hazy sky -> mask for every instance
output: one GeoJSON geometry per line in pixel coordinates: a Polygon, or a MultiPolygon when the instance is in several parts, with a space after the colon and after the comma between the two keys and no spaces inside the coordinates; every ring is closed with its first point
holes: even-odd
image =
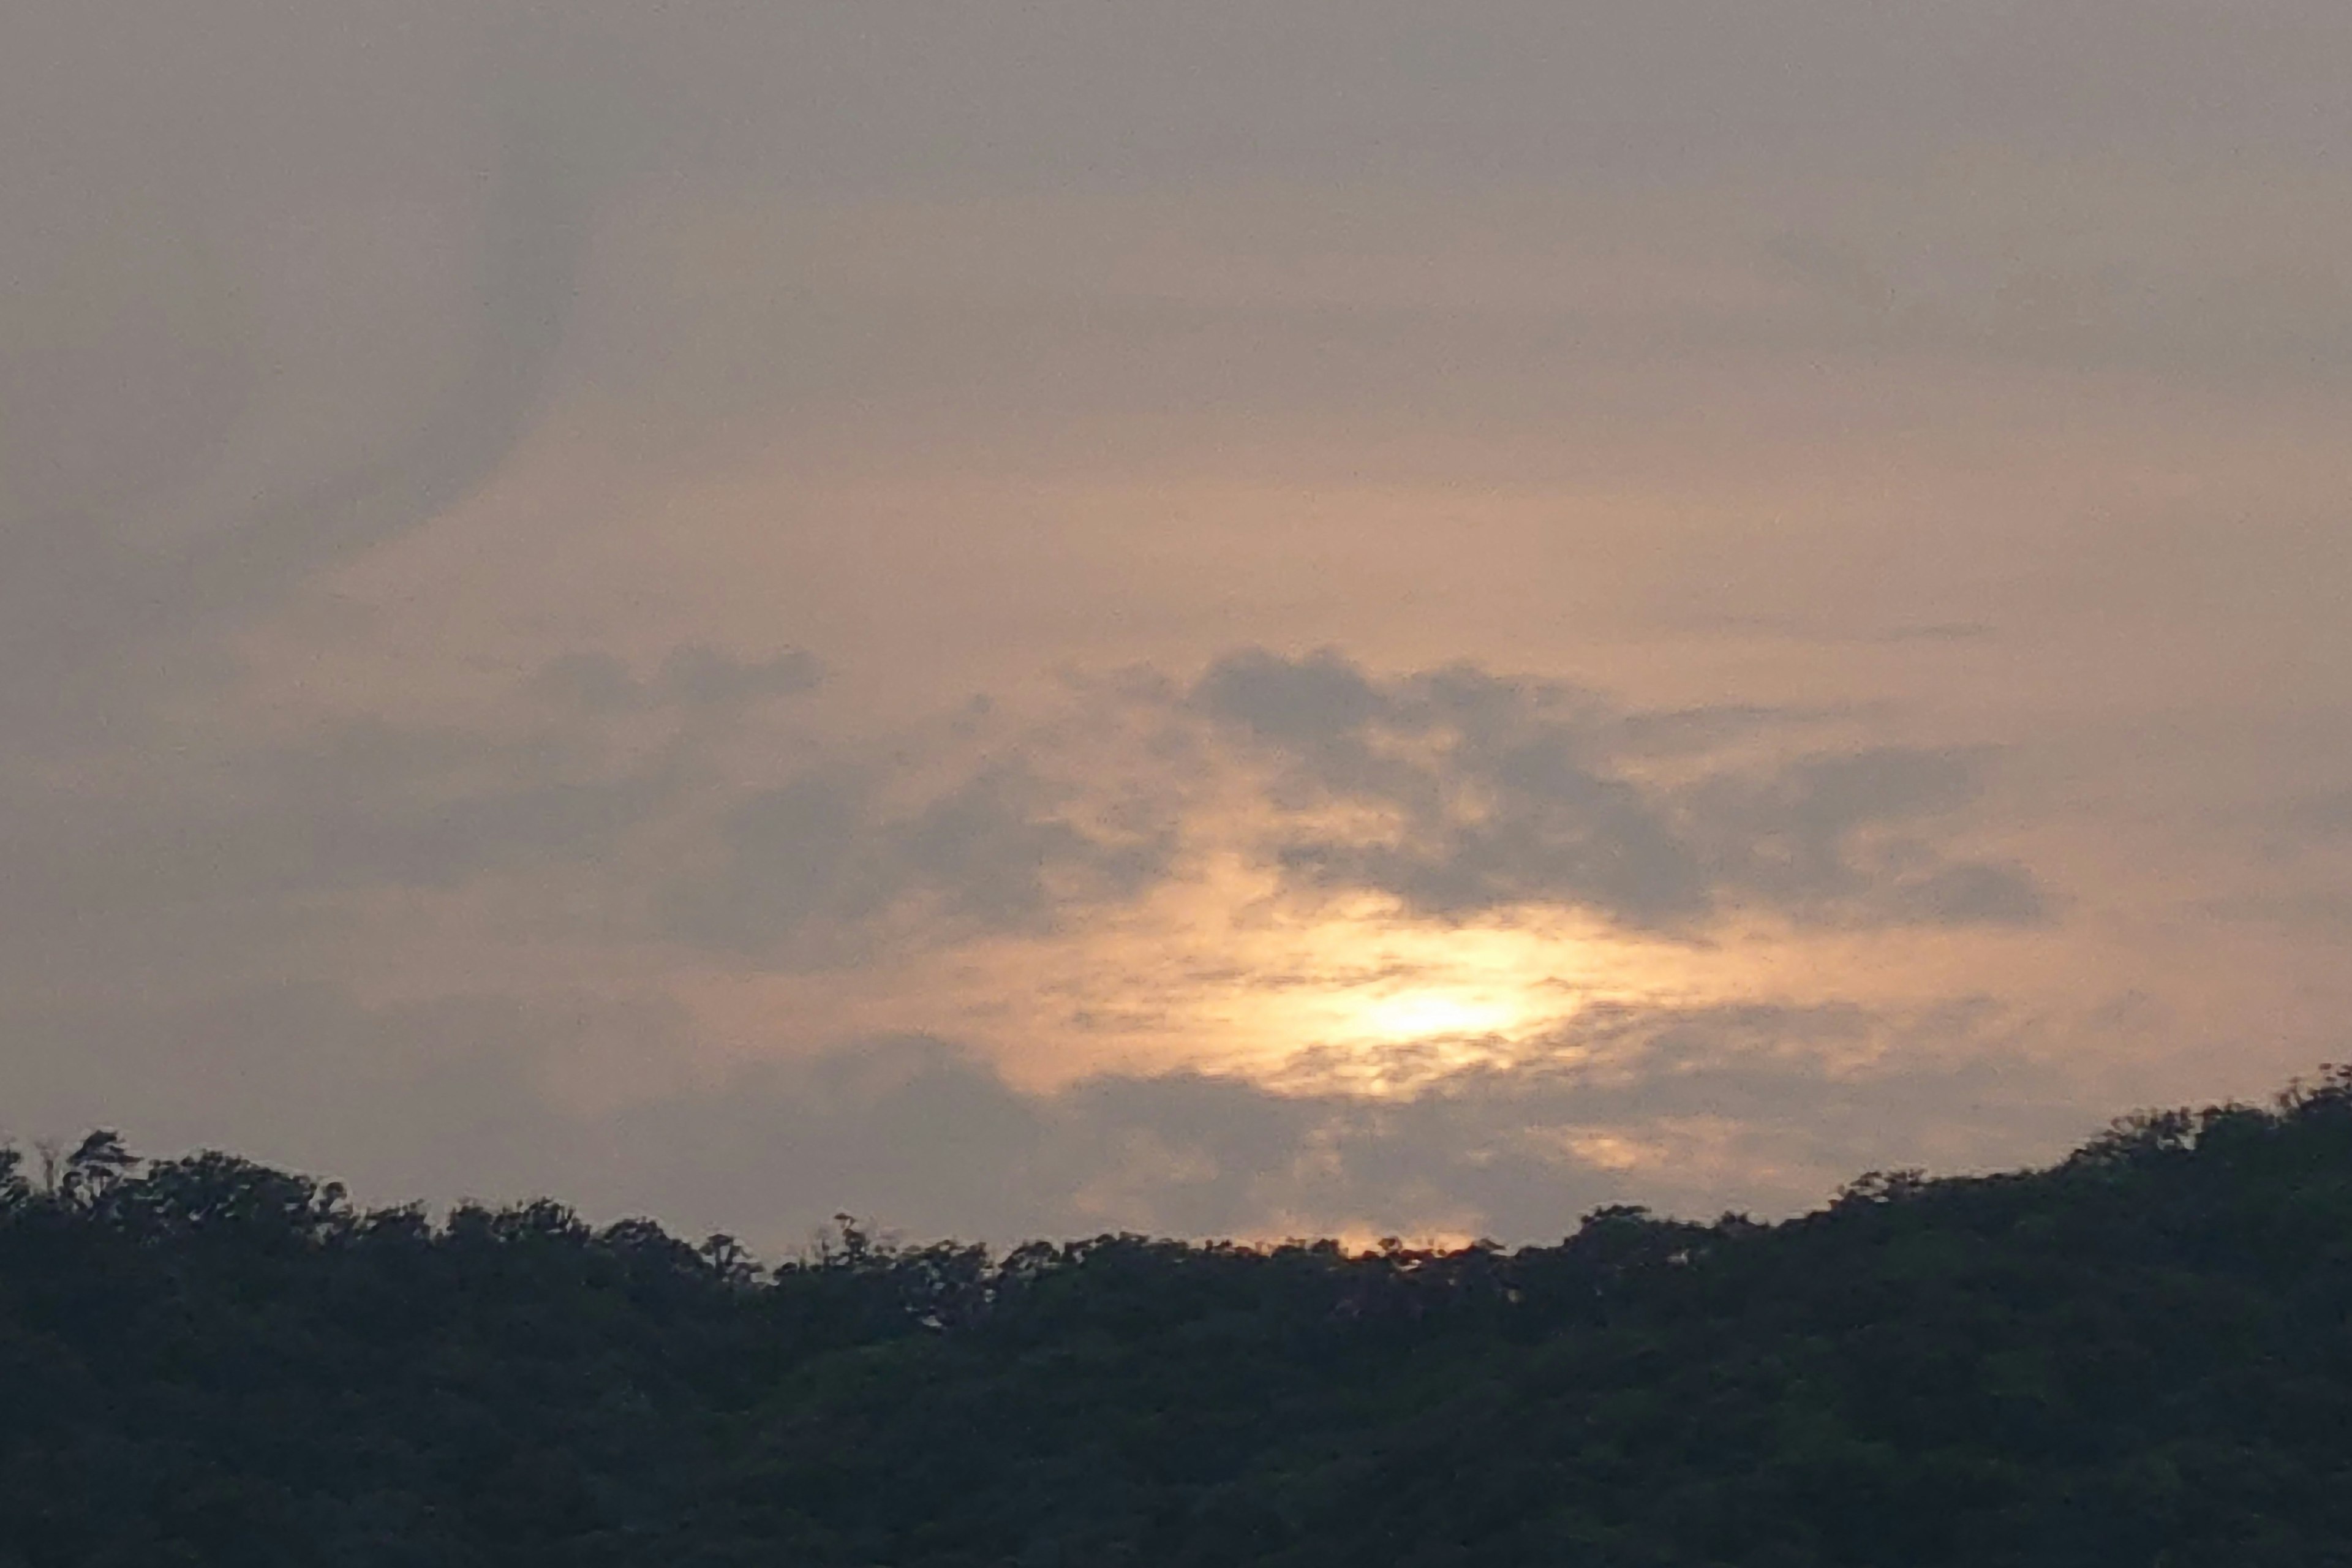
{"type": "Polygon", "coordinates": [[[1980,1168],[2053,1155],[2130,1106],[2260,1094],[2345,1053],[2352,971],[2352,9],[2338,0],[1455,0],[777,4],[777,0],[77,0],[0,22],[0,1131],[25,1141],[106,1123],[153,1152],[211,1144],[352,1180],[365,1199],[561,1196],[785,1247],[841,1208],[917,1236],[1086,1233],[1556,1237],[1600,1202],[1787,1213],[1867,1167],[1980,1168]]]}

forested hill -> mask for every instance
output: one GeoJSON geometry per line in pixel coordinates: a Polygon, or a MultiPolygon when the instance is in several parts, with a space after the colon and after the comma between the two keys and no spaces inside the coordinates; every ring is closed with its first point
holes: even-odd
{"type": "Polygon", "coordinates": [[[14,1568],[108,1564],[572,1565],[1108,1568],[1112,1565],[1956,1564],[2313,1565],[2352,1563],[2352,1074],[2339,1069],[2276,1105],[2135,1117],[2053,1170],[1976,1179],[1864,1178],[1827,1209],[1781,1225],[1675,1223],[1627,1209],[1593,1214],[1559,1247],[1347,1257],[1330,1244],[1260,1250],[1117,1237],[1013,1251],[880,1247],[849,1226],[816,1256],[766,1272],[723,1238],[692,1247],[642,1221],[593,1230],[556,1204],[449,1215],[353,1211],[336,1188],[217,1154],[142,1164],[101,1133],[46,1173],[0,1160],[0,1563],[14,1568]]]}

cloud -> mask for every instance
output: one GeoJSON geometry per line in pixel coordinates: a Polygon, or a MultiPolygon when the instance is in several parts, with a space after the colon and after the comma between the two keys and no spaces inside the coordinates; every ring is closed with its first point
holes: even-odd
{"type": "Polygon", "coordinates": [[[557,733],[490,734],[467,728],[353,721],[308,731],[296,744],[216,752],[175,787],[147,778],[89,797],[64,791],[15,802],[14,831],[0,837],[0,864],[9,886],[0,920],[33,921],[88,919],[107,910],[190,905],[227,909],[257,901],[295,905],[321,895],[381,889],[450,889],[490,873],[602,857],[669,803],[677,781],[664,758],[609,760],[557,733]]]}
{"type": "Polygon", "coordinates": [[[1865,1168],[1972,1167],[2053,1156],[2100,1123],[2084,1085],[2017,1047],[2018,1021],[1984,1004],[1958,1003],[1895,1016],[1845,1006],[1603,1009],[1509,1064],[1435,1079],[1410,1094],[1378,1096],[1185,1071],[1101,1075],[1043,1093],[1016,1088],[982,1058],[933,1037],[897,1036],[851,1041],[691,1083],[641,1089],[609,1109],[566,1109],[555,1086],[595,1060],[676,1058],[688,1051],[682,1017],[664,1005],[524,1004],[489,994],[368,1007],[331,987],[251,988],[168,1016],[131,1009],[54,1040],[97,1058],[68,1085],[58,1065],[15,1060],[0,1078],[14,1134],[66,1134],[88,1121],[121,1126],[149,1152],[217,1144],[353,1181],[364,1200],[561,1197],[606,1219],[643,1212],[692,1232],[722,1227],[779,1254],[838,1211],[913,1236],[1013,1240],[1128,1229],[1191,1236],[1489,1234],[1508,1241],[1556,1239],[1597,1205],[1631,1201],[1706,1218],[1727,1205],[1775,1215],[1809,1206],[1865,1168]],[[207,1074],[236,1085],[234,1098],[193,1092],[207,1074]]]}
{"type": "Polygon", "coordinates": [[[1998,636],[1998,629],[1990,623],[1979,621],[1954,621],[1924,623],[1898,626],[1880,632],[1869,639],[1884,645],[1898,645],[1915,643],[1972,643],[1987,641],[1998,636]]]}
{"type": "Polygon", "coordinates": [[[665,286],[700,304],[696,329],[735,357],[665,382],[664,414],[705,421],[739,405],[741,378],[782,375],[797,397],[874,404],[899,434],[954,381],[976,417],[1012,399],[1066,424],[1058,396],[1164,416],[1179,356],[1151,350],[1221,325],[1227,344],[1172,401],[1342,407],[1360,388],[1402,389],[1425,426],[1432,387],[1450,386],[1482,426],[1538,385],[1571,386],[1598,338],[1645,363],[1788,350],[1804,363],[1948,353],[1955,342],[2183,376],[2253,359],[2340,376],[2352,342],[2352,297],[2326,263],[2347,230],[2347,205],[2310,151],[2342,142],[2345,23],[2317,0],[2271,7],[2255,36],[2184,2],[2158,26],[2117,3],[1987,24],[1969,7],[1858,21],[1826,0],[1656,5],[1623,18],[1495,0],[1441,23],[1408,5],[1189,6],[1181,16],[1055,3],[1008,17],[843,20],[793,7],[420,3],[404,8],[230,0],[169,25],[110,0],[43,19],[0,66],[0,174],[11,196],[0,268],[24,288],[0,334],[0,719],[102,731],[191,673],[224,626],[267,610],[301,578],[447,512],[499,469],[574,374],[627,399],[629,379],[695,362],[661,310],[665,286]],[[684,265],[634,273],[600,250],[654,184],[721,210],[741,290],[684,265]],[[1278,237],[1252,220],[1175,268],[1227,289],[1181,316],[1150,261],[1198,209],[1117,204],[1111,193],[1223,193],[1255,184],[1290,217],[1278,237]],[[899,298],[853,300],[871,266],[813,271],[807,237],[862,205],[948,222],[916,244],[886,233],[885,259],[941,258],[899,298]],[[1631,187],[1673,194],[1633,217],[1670,267],[1632,262],[1642,287],[1562,288],[1561,241],[1624,226],[1575,205],[1631,187]],[[1502,256],[1425,240],[1487,229],[1475,205],[1434,216],[1407,186],[1558,193],[1559,210],[1499,214],[1502,256]],[[1365,317],[1347,281],[1363,263],[1406,286],[1368,336],[1334,356],[1335,310],[1365,317]],[[1016,300],[971,297],[975,214],[1032,246],[999,268],[1016,300]],[[1127,282],[1125,338],[1110,343],[1098,250],[1127,282]],[[1009,382],[1049,335],[1076,346],[1028,384],[1009,382]],[[1044,190],[1072,198],[1047,224],[1020,203],[1044,190]],[[1421,346],[1366,375],[1363,356],[1403,339],[1421,346]],[[2117,170],[2084,162],[2120,146],[2142,161],[2117,170]],[[1518,279],[1550,279],[1529,311],[1518,279]]]}
{"type": "Polygon", "coordinates": [[[1592,694],[1550,681],[1501,678],[1467,664],[1378,680],[1334,650],[1291,658],[1255,648],[1220,658],[1192,689],[1191,705],[1276,764],[1271,798],[1289,819],[1273,847],[1280,865],[1302,886],[1387,892],[1417,914],[1455,919],[1525,904],[1571,905],[1643,929],[1684,929],[1738,904],[1813,922],[2027,924],[2045,919],[2050,902],[2030,870],[2015,863],[1948,858],[1927,835],[1982,795],[1985,755],[1967,749],[1889,746],[1804,755],[1768,768],[1719,765],[1686,778],[1643,766],[1664,727],[1653,716],[1622,714],[1592,694]],[[1342,831],[1314,826],[1338,807],[1360,817],[1342,831]]]}
{"type": "Polygon", "coordinates": [[[1246,650],[1218,660],[1189,689],[1150,671],[1066,693],[1040,714],[974,709],[853,742],[812,731],[792,701],[822,674],[804,652],[749,658],[691,644],[641,669],[594,650],[558,658],[469,722],[320,721],[277,739],[191,733],[169,767],[88,783],[20,780],[0,795],[0,967],[22,982],[94,994],[124,971],[199,998],[242,976],[359,974],[480,921],[490,901],[528,920],[532,939],[630,952],[657,968],[713,960],[739,974],[829,972],[844,985],[858,967],[1008,938],[1076,956],[1097,914],[1151,921],[1149,900],[1214,886],[1219,867],[1273,869],[1295,894],[1381,893],[1409,920],[1467,921],[1533,908],[1581,910],[1639,931],[1702,938],[1723,918],[1759,910],[1801,926],[2016,926],[2047,919],[2052,900],[2027,868],[1944,847],[1983,792],[1986,758],[1972,751],[1890,747],[1777,755],[1814,721],[1801,712],[1747,707],[1630,712],[1581,689],[1460,666],[1381,679],[1335,652],[1293,659],[1246,650]]]}
{"type": "MultiPolygon", "coordinates": [[[[222,187],[250,178],[225,162],[191,175],[195,189],[156,199],[142,174],[120,188],[67,195],[64,222],[12,210],[11,232],[78,234],[89,211],[127,215],[58,256],[32,255],[19,263],[47,283],[25,311],[0,316],[0,363],[16,363],[16,338],[56,318],[100,322],[27,362],[40,381],[0,387],[0,722],[72,734],[129,727],[154,698],[211,669],[215,637],[274,606],[306,576],[436,519],[471,493],[515,450],[546,405],[588,236],[588,194],[567,159],[565,128],[520,111],[478,134],[471,157],[420,168],[401,200],[383,196],[384,174],[333,124],[316,140],[347,163],[350,187],[306,206],[273,192],[258,216],[222,187]],[[253,226],[232,241],[198,195],[206,191],[253,226]]],[[[263,89],[255,100],[204,106],[239,127],[278,95],[263,89]]],[[[166,95],[211,96],[185,79],[171,79],[166,95]]]]}
{"type": "Polygon", "coordinates": [[[542,668],[533,685],[538,694],[592,713],[623,713],[672,706],[697,708],[729,707],[802,694],[820,686],[827,673],[822,661],[807,651],[792,647],[764,659],[748,659],[702,644],[684,644],[671,650],[652,675],[641,681],[618,657],[602,651],[582,651],[561,656],[542,668]]]}
{"type": "Polygon", "coordinates": [[[1880,746],[1733,763],[1807,716],[1758,708],[1628,712],[1583,689],[1458,665],[1381,679],[1334,651],[1292,658],[1245,649],[1215,661],[1187,693],[1159,676],[1092,693],[1028,726],[987,710],[961,714],[942,737],[919,726],[857,746],[774,730],[762,704],[811,690],[823,668],[798,649],[755,660],[688,644],[642,676],[606,652],[566,654],[511,695],[497,724],[399,724],[366,718],[313,726],[288,742],[213,748],[191,784],[17,799],[0,856],[25,921],[128,906],[292,909],[371,889],[455,890],[488,877],[585,876],[608,924],[759,963],[833,964],[986,936],[1055,933],[1081,910],[1132,900],[1192,872],[1200,855],[1258,852],[1298,890],[1382,892],[1419,917],[1457,921],[1532,905],[1579,908],[1636,929],[1689,932],[1738,908],[1814,924],[2017,925],[2047,918],[2050,898],[2024,867],[1945,852],[1937,835],[1981,796],[1987,757],[1971,750],[1880,746]],[[782,777],[745,776],[746,757],[783,757],[782,777]]]}
{"type": "Polygon", "coordinates": [[[172,950],[237,971],[282,967],[302,935],[350,928],[372,895],[454,895],[493,878],[543,889],[553,879],[588,889],[602,929],[640,928],[648,838],[692,816],[727,768],[723,749],[757,722],[761,704],[810,691],[824,679],[821,663],[800,649],[749,659],[692,643],[674,649],[642,680],[612,655],[586,651],[559,658],[467,722],[396,721],[366,716],[316,720],[283,736],[185,729],[170,735],[170,766],[122,767],[96,779],[0,774],[0,927],[13,941],[3,964],[100,971],[123,964],[153,975],[172,950]]]}
{"type": "Polygon", "coordinates": [[[2304,847],[2352,840],[2352,787],[2303,795],[2280,805],[2272,816],[2270,824],[2274,833],[2290,844],[2304,847]]]}
{"type": "Polygon", "coordinates": [[[1068,911],[1089,903],[1129,897],[1166,874],[1171,845],[1164,833],[1090,826],[1070,814],[1066,794],[1018,762],[984,764],[935,794],[901,808],[885,803],[894,782],[877,767],[849,763],[814,766],[736,805],[719,825],[717,865],[675,882],[666,900],[670,934],[700,944],[747,954],[771,952],[805,934],[861,942],[856,927],[893,913],[909,913],[929,925],[929,938],[1051,930],[1068,911]]]}
{"type": "Polygon", "coordinates": [[[676,1150],[665,1181],[683,1213],[730,1213],[745,1232],[781,1237],[839,1208],[922,1237],[950,1233],[991,1238],[1135,1229],[1193,1236],[1490,1234],[1511,1241],[1557,1238],[1592,1206],[1631,1201],[1706,1217],[1727,1205],[1784,1215],[1825,1198],[1864,1168],[1971,1167],[2053,1156],[2099,1125],[2107,1110],[2064,1073],[2018,1048],[2020,1021],[1984,1003],[1960,1002],[1891,1015],[1848,1006],[1606,1009],[1506,1065],[1436,1078],[1408,1095],[1373,1096],[1188,1071],[1097,1076],[1045,1094],[1018,1091],[979,1060],[938,1039],[906,1038],[849,1046],[797,1066],[760,1068],[715,1095],[639,1106],[617,1115],[599,1137],[625,1168],[655,1145],[676,1150]],[[793,1209],[752,1224],[743,1206],[762,1187],[793,1209]]]}
{"type": "MultiPolygon", "coordinates": [[[[1456,921],[1526,906],[1575,907],[1642,930],[1689,932],[1739,907],[1815,924],[2021,925],[2047,919],[2050,898],[2022,865],[1950,855],[1937,839],[1983,795],[1987,756],[1974,750],[1879,746],[1736,765],[1726,760],[1809,720],[1804,712],[1735,707],[1641,713],[1561,683],[1497,676],[1468,663],[1379,679],[1335,650],[1290,658],[1251,648],[1216,659],[1187,691],[1152,670],[1067,699],[1067,709],[1027,726],[969,717],[999,748],[956,760],[917,740],[818,758],[730,805],[713,820],[704,853],[679,865],[660,899],[667,934],[711,950],[794,963],[861,959],[879,942],[937,943],[979,935],[1052,932],[1078,910],[1132,900],[1193,871],[1199,858],[1237,850],[1263,855],[1298,890],[1383,892],[1414,916],[1456,921]]],[[[608,659],[575,655],[548,672],[590,710],[641,708],[655,691],[608,659]]]]}
{"type": "Polygon", "coordinates": [[[2242,873],[2231,886],[2215,878],[2216,888],[2200,904],[2203,911],[2223,921],[2253,922],[2278,933],[2339,942],[2352,931],[2352,789],[2325,784],[2253,804],[2242,803],[2214,815],[2234,841],[2231,869],[2242,873]]]}

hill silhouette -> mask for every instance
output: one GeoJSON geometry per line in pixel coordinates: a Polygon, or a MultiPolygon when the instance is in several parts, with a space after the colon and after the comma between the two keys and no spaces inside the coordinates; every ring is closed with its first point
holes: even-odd
{"type": "Polygon", "coordinates": [[[2352,1070],[2335,1068],[2271,1105],[2136,1115],[2053,1168],[1980,1178],[1868,1175],[1821,1211],[1779,1224],[1676,1222],[1624,1207],[1593,1213],[1558,1247],[1348,1254],[1331,1242],[1260,1248],[1117,1236],[1015,1249],[884,1246],[847,1221],[809,1256],[769,1270],[723,1236],[694,1246],[640,1220],[593,1229],[560,1205],[358,1211],[339,1188],[215,1152],[145,1163],[101,1131],[60,1159],[0,1152],[0,1565],[796,1565],[811,1568],[1422,1565],[2317,1565],[2352,1563],[2352,1070]]]}

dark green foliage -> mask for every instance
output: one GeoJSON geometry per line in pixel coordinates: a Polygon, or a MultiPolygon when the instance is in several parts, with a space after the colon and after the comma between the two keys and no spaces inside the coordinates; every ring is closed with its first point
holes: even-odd
{"type": "Polygon", "coordinates": [[[641,1220],[595,1230],[560,1205],[360,1213],[337,1188],[215,1153],[142,1166],[105,1131],[36,1169],[0,1151],[0,1568],[100,1564],[796,1565],[816,1568],[1107,1568],[1112,1564],[1650,1565],[2323,1565],[2352,1563],[2352,1075],[2338,1070],[2264,1110],[2236,1107],[2131,1118],[2055,1169],[1983,1179],[1865,1176],[1825,1210],[1782,1225],[1673,1223],[1622,1207],[1593,1214],[1559,1247],[1347,1256],[1330,1243],[1261,1249],[1118,1237],[1013,1251],[882,1246],[846,1220],[813,1257],[766,1273],[724,1236],[693,1247],[641,1220]]]}

